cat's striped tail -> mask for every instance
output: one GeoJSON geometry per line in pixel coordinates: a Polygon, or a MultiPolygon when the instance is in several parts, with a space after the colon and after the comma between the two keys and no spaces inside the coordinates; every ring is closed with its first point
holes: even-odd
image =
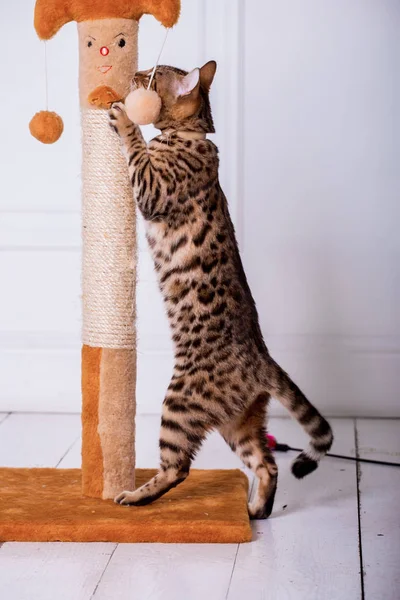
{"type": "Polygon", "coordinates": [[[295,477],[300,479],[312,472],[318,467],[319,460],[328,452],[332,445],[333,439],[333,434],[330,425],[307,399],[295,383],[290,378],[286,372],[278,365],[270,359],[270,377],[269,382],[271,395],[278,399],[289,412],[301,425],[311,439],[308,447],[299,454],[292,464],[292,472],[295,477]]]}

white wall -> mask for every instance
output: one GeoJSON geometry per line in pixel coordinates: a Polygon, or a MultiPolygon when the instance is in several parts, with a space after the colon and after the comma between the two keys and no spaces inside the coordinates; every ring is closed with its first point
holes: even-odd
{"type": "Polygon", "coordinates": [[[243,86],[244,90],[245,147],[243,171],[245,192],[241,218],[245,265],[260,308],[262,327],[272,350],[314,401],[338,414],[400,414],[400,235],[400,2],[396,0],[282,0],[278,2],[247,2],[243,35],[245,51],[243,86]]]}
{"type": "MultiPolygon", "coordinates": [[[[276,2],[257,0],[184,0],[182,19],[169,38],[163,62],[189,68],[216,57],[220,65],[212,97],[222,162],[221,176],[238,229],[246,268],[259,308],[264,333],[271,350],[315,402],[329,414],[399,415],[400,382],[399,237],[398,233],[400,184],[397,163],[399,152],[399,107],[400,5],[397,0],[297,0],[276,2]]],[[[79,411],[80,293],[80,139],[77,85],[77,47],[76,24],[66,25],[48,45],[50,107],[61,114],[65,123],[65,134],[55,146],[45,147],[29,136],[27,125],[33,113],[44,108],[43,44],[38,41],[32,27],[33,0],[0,4],[0,39],[10,58],[2,62],[0,140],[0,283],[0,410],[79,411]]],[[[172,363],[168,328],[142,235],[138,294],[139,366],[138,401],[141,412],[158,412],[172,363]]],[[[152,17],[145,17],[140,28],[140,67],[152,66],[165,33],[152,17]]]]}

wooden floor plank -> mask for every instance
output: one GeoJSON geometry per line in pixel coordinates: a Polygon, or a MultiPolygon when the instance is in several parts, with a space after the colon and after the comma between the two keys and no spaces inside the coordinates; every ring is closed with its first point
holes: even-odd
{"type": "Polygon", "coordinates": [[[164,545],[158,544],[119,544],[106,570],[93,600],[109,600],[113,598],[137,598],[143,600],[224,600],[227,592],[237,549],[237,544],[200,544],[182,545],[168,544],[164,545]]]}
{"type": "Polygon", "coordinates": [[[52,414],[18,414],[14,413],[1,424],[0,447],[0,465],[4,467],[55,467],[79,435],[81,425],[79,415],[52,414]]]}
{"type": "MultiPolygon", "coordinates": [[[[228,596],[229,600],[240,600],[247,598],[258,600],[306,599],[311,600],[360,600],[361,586],[358,544],[358,524],[356,470],[355,465],[338,459],[325,459],[317,471],[300,482],[290,474],[290,464],[295,454],[289,455],[277,455],[280,470],[277,496],[273,513],[269,520],[254,522],[254,543],[240,545],[228,596]]],[[[307,438],[294,421],[274,419],[268,428],[281,442],[302,448],[307,438]]],[[[355,453],[354,429],[352,421],[336,419],[332,421],[335,434],[334,450],[338,453],[355,453]]]]}
{"type": "Polygon", "coordinates": [[[0,424],[6,419],[10,416],[10,413],[2,413],[4,412],[0,413],[0,424]]]}
{"type": "Polygon", "coordinates": [[[81,452],[81,436],[79,436],[69,448],[58,464],[56,468],[63,468],[67,469],[72,468],[81,468],[82,461],[81,452]]]}
{"type": "MultiPolygon", "coordinates": [[[[365,600],[397,600],[400,596],[400,524],[399,509],[400,487],[400,468],[364,464],[360,464],[360,480],[359,485],[360,495],[361,536],[364,574],[365,600]]],[[[359,457],[400,463],[400,420],[357,420],[358,447],[359,457]]]]}
{"type": "MultiPolygon", "coordinates": [[[[6,543],[0,550],[0,598],[10,600],[90,600],[116,546],[115,544],[100,543],[84,544],[38,543],[6,543]]],[[[109,598],[116,598],[113,594],[109,598]]]]}

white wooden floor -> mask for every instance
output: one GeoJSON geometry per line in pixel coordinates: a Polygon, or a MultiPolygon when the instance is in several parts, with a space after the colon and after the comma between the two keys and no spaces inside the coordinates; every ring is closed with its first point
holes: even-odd
{"type": "MultiPolygon", "coordinates": [[[[400,600],[400,519],[399,515],[400,469],[363,464],[359,469],[351,462],[326,458],[317,472],[302,481],[295,480],[288,469],[293,455],[278,455],[280,478],[274,511],[270,520],[253,522],[254,542],[241,545],[183,545],[95,543],[91,544],[29,543],[4,543],[0,549],[0,598],[6,600],[147,600],[293,600],[400,600]]],[[[30,414],[0,414],[0,466],[37,466],[78,467],[80,463],[80,417],[75,415],[30,414]]],[[[335,443],[334,452],[400,462],[400,421],[334,419],[335,443]]],[[[157,467],[158,419],[152,415],[137,418],[138,467],[157,467]]],[[[217,436],[211,436],[196,461],[196,467],[205,468],[237,467],[241,464],[217,436]]],[[[280,441],[296,446],[303,444],[305,437],[296,423],[285,419],[272,419],[269,429],[280,441]]]]}

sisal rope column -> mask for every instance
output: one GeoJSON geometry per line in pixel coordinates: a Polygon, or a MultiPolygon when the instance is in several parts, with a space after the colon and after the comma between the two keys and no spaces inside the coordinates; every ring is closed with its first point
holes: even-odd
{"type": "Polygon", "coordinates": [[[109,348],[132,349],[135,345],[134,319],[135,315],[134,289],[136,254],[135,204],[126,166],[126,161],[121,151],[119,137],[109,128],[107,111],[88,109],[81,109],[83,162],[82,169],[82,223],[83,257],[82,289],[83,293],[83,342],[88,345],[109,348]]]}

